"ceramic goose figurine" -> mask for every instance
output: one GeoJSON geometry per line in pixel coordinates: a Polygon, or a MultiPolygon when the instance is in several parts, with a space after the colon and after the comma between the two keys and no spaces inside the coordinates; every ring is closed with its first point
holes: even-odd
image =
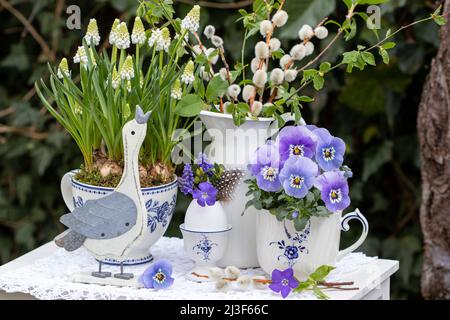
{"type": "MultiPolygon", "coordinates": [[[[78,249],[82,245],[94,255],[99,262],[99,272],[92,272],[92,276],[103,278],[110,277],[111,272],[102,272],[102,259],[109,258],[119,261],[124,261],[127,257],[128,250],[143,234],[145,230],[147,215],[144,201],[141,192],[139,176],[138,159],[140,149],[146,135],[147,121],[151,112],[144,114],[141,108],[137,105],[135,118],[124,125],[122,132],[124,149],[124,170],[120,181],[114,192],[103,198],[96,200],[88,200],[83,207],[77,208],[72,212],[61,216],[60,221],[70,229],[58,239],[54,239],[57,245],[71,251],[78,249]]],[[[115,274],[114,277],[127,280],[133,278],[133,273],[123,273],[123,264],[120,265],[120,274],[115,274]]]]}

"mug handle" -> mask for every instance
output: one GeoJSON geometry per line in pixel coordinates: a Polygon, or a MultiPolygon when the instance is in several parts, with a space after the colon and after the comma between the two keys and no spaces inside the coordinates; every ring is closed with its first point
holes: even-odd
{"type": "Polygon", "coordinates": [[[341,229],[346,232],[350,229],[348,222],[353,219],[356,219],[360,221],[363,227],[362,233],[358,240],[353,244],[347,248],[339,251],[337,259],[339,260],[349,253],[350,253],[357,249],[365,240],[368,234],[369,228],[368,222],[358,209],[353,212],[348,213],[341,218],[341,229]]]}
{"type": "MultiPolygon", "coordinates": [[[[268,136],[273,138],[274,139],[275,139],[280,129],[278,125],[278,122],[276,118],[270,125],[268,129],[268,136]]],[[[295,117],[293,113],[288,112],[280,115],[282,119],[286,122],[295,120],[295,117]]],[[[299,122],[300,125],[306,125],[306,123],[302,117],[299,122]]]]}
{"type": "Polygon", "coordinates": [[[60,186],[63,199],[67,207],[71,212],[73,211],[75,207],[73,201],[72,179],[72,178],[74,174],[73,172],[69,172],[65,174],[61,180],[61,182],[60,186]]]}

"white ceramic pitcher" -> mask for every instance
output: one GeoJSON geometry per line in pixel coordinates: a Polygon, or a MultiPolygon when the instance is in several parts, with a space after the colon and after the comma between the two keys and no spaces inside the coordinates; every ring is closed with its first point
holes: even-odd
{"type": "Polygon", "coordinates": [[[269,274],[275,269],[283,270],[289,267],[294,269],[296,276],[302,278],[306,275],[310,274],[321,265],[327,265],[334,266],[338,260],[342,258],[347,254],[357,249],[365,240],[367,236],[369,228],[367,220],[357,208],[354,212],[347,213],[343,217],[341,212],[335,213],[328,217],[312,217],[304,229],[300,232],[296,231],[292,222],[287,220],[280,222],[267,210],[258,211],[256,229],[257,237],[257,252],[258,260],[262,269],[269,274]],[[348,221],[352,219],[356,219],[362,224],[363,230],[361,235],[355,243],[343,250],[339,250],[340,238],[341,230],[348,231],[349,227],[348,221]]]}
{"type": "MultiPolygon", "coordinates": [[[[238,127],[234,124],[232,115],[207,111],[202,111],[199,116],[207,129],[212,142],[204,151],[212,162],[220,163],[229,169],[238,168],[247,172],[247,165],[257,149],[266,142],[268,138],[276,134],[278,130],[278,123],[272,118],[260,118],[256,120],[248,118],[246,122],[238,127]]],[[[252,207],[245,210],[245,206],[249,198],[245,196],[249,187],[242,181],[235,191],[233,200],[226,202],[222,204],[227,215],[228,223],[234,226],[229,235],[228,246],[224,257],[219,263],[220,267],[232,265],[242,268],[255,267],[259,266],[256,251],[256,215],[259,211],[252,207]]],[[[293,119],[289,113],[282,116],[286,122],[293,119]]],[[[248,179],[250,175],[246,174],[243,180],[248,179]]]]}

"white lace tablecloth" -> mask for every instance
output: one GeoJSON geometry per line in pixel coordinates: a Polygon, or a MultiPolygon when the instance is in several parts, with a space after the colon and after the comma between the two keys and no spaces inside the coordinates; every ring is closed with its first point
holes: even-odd
{"type": "MultiPolygon", "coordinates": [[[[218,291],[213,283],[196,283],[186,280],[184,276],[194,265],[193,261],[188,258],[183,249],[182,239],[165,237],[152,247],[151,251],[156,260],[164,258],[168,260],[173,264],[175,281],[173,286],[166,290],[158,291],[151,289],[124,287],[106,286],[90,284],[74,283],[70,281],[70,275],[79,271],[92,271],[98,269],[98,264],[86,250],[82,249],[69,253],[61,249],[50,255],[22,268],[12,271],[8,271],[0,275],[0,289],[9,292],[20,292],[30,294],[40,299],[166,299],[170,300],[191,299],[247,299],[251,300],[258,299],[277,299],[281,297],[268,289],[255,289],[218,291]]],[[[326,281],[338,281],[344,275],[355,271],[376,258],[368,257],[361,253],[351,253],[341,260],[330,274],[326,281]]],[[[151,263],[138,266],[126,267],[125,272],[132,272],[138,277],[151,263]]],[[[300,294],[292,294],[287,298],[296,299],[315,299],[312,293],[307,292],[300,294]]],[[[256,275],[264,274],[262,269],[254,269],[242,270],[243,274],[256,275]]],[[[104,266],[104,270],[117,273],[118,266],[104,266]]]]}

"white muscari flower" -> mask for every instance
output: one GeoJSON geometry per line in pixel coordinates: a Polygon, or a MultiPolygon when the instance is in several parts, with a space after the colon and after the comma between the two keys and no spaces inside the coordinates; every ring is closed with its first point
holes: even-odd
{"type": "Polygon", "coordinates": [[[286,11],[282,10],[277,11],[272,18],[272,22],[278,27],[281,27],[285,25],[288,19],[288,15],[286,11]]]}
{"type": "Polygon", "coordinates": [[[327,28],[323,26],[319,26],[314,30],[315,36],[319,39],[323,39],[327,38],[327,37],[329,33],[327,28]]]}
{"type": "Polygon", "coordinates": [[[291,64],[292,66],[291,60],[292,62],[292,57],[288,54],[284,55],[280,60],[280,66],[282,69],[286,69],[286,66],[287,68],[288,64],[291,64]]]}
{"type": "Polygon", "coordinates": [[[83,114],[83,110],[81,106],[77,103],[75,103],[74,109],[74,113],[77,114],[81,115],[83,114]]]}
{"type": "Polygon", "coordinates": [[[237,279],[240,275],[240,269],[234,266],[229,266],[224,269],[225,274],[225,277],[233,279],[237,279]]]}
{"type": "Polygon", "coordinates": [[[312,27],[306,24],[304,25],[303,25],[299,31],[298,36],[299,36],[300,40],[311,39],[314,35],[314,31],[312,27]]]}
{"type": "Polygon", "coordinates": [[[284,79],[284,74],[283,70],[279,68],[276,68],[272,70],[270,74],[270,80],[272,84],[274,84],[279,85],[283,83],[284,79]]]}
{"type": "Polygon", "coordinates": [[[109,41],[111,45],[115,45],[117,38],[117,28],[120,23],[120,20],[116,18],[113,23],[110,33],[109,37],[109,41]]]}
{"type": "Polygon", "coordinates": [[[182,97],[182,91],[181,84],[179,79],[177,79],[174,84],[171,91],[171,97],[176,100],[180,100],[182,97]]]}
{"type": "Polygon", "coordinates": [[[290,54],[292,58],[293,59],[298,61],[303,59],[306,55],[306,49],[305,45],[301,44],[298,44],[291,48],[290,54]]]}
{"type": "Polygon", "coordinates": [[[292,82],[297,78],[298,72],[297,70],[293,69],[288,69],[284,71],[284,77],[287,82],[292,82]]]}
{"type": "Polygon", "coordinates": [[[131,80],[135,75],[134,70],[132,57],[129,55],[128,55],[120,70],[120,78],[123,80],[131,80]]]}
{"type": "Polygon", "coordinates": [[[86,54],[84,46],[79,46],[75,55],[73,59],[73,62],[76,63],[80,63],[86,64],[88,63],[88,59],[86,54]]]}
{"type": "Polygon", "coordinates": [[[64,78],[64,74],[68,77],[70,77],[70,71],[68,66],[68,62],[66,58],[63,58],[60,63],[58,67],[57,74],[58,78],[62,79],[64,78]]]}
{"type": "Polygon", "coordinates": [[[256,87],[260,88],[264,88],[264,87],[267,82],[267,75],[266,71],[262,70],[257,70],[254,74],[253,78],[252,80],[256,87]]]}
{"type": "Polygon", "coordinates": [[[92,40],[94,45],[99,45],[100,41],[100,37],[96,19],[90,19],[90,21],[87,28],[87,31],[84,37],[84,38],[89,46],[90,45],[92,40]]]}
{"type": "Polygon", "coordinates": [[[218,62],[219,56],[217,52],[216,53],[214,56],[211,56],[212,54],[216,49],[212,48],[209,48],[205,50],[206,57],[207,57],[209,62],[214,65],[218,62]]]}
{"type": "Polygon", "coordinates": [[[221,37],[214,35],[211,39],[212,44],[216,47],[218,48],[223,46],[223,39],[221,37]]]}
{"type": "Polygon", "coordinates": [[[242,96],[243,100],[246,102],[248,102],[251,98],[255,97],[256,93],[256,89],[255,88],[253,85],[245,85],[243,89],[242,96]]]}
{"type": "Polygon", "coordinates": [[[127,26],[125,22],[121,22],[117,27],[116,32],[117,37],[115,41],[115,44],[117,48],[122,49],[128,49],[130,46],[130,37],[127,26]]]}
{"type": "Polygon", "coordinates": [[[145,43],[146,39],[145,30],[144,26],[140,17],[136,17],[135,19],[133,28],[131,36],[131,40],[133,44],[138,45],[142,45],[145,43]]]}
{"type": "Polygon", "coordinates": [[[155,46],[155,50],[158,51],[163,51],[163,50],[167,52],[169,48],[171,40],[170,33],[169,29],[166,27],[162,29],[153,29],[150,37],[148,41],[148,45],[151,47],[155,46]]]}
{"type": "Polygon", "coordinates": [[[314,50],[314,48],[315,48],[313,43],[311,42],[307,42],[307,44],[306,42],[304,46],[305,48],[305,55],[308,56],[313,54],[314,50]]]}
{"type": "Polygon", "coordinates": [[[254,74],[259,68],[261,62],[262,62],[262,70],[267,71],[267,67],[264,61],[261,61],[261,59],[257,58],[253,58],[251,62],[251,69],[254,74]]]}
{"type": "Polygon", "coordinates": [[[207,37],[205,38],[211,39],[215,34],[215,27],[212,25],[207,25],[205,28],[203,34],[207,37]]]}
{"type": "Polygon", "coordinates": [[[116,67],[115,66],[113,70],[111,82],[113,89],[117,89],[119,86],[121,82],[121,79],[117,71],[116,67]]]}
{"type": "Polygon", "coordinates": [[[181,76],[181,81],[186,84],[188,85],[194,82],[195,78],[194,73],[194,64],[192,60],[189,60],[186,65],[184,69],[183,73],[181,76]]]}
{"type": "Polygon", "coordinates": [[[273,38],[270,39],[269,44],[270,53],[277,51],[281,47],[281,43],[279,39],[273,37],[273,38]]]}
{"type": "Polygon", "coordinates": [[[251,114],[252,116],[257,117],[259,116],[262,110],[263,106],[263,104],[259,101],[254,101],[252,105],[251,114]]]}
{"type": "Polygon", "coordinates": [[[262,41],[259,41],[255,46],[255,55],[256,57],[261,59],[265,59],[269,57],[269,49],[266,43],[262,41]]]}
{"type": "Polygon", "coordinates": [[[189,30],[192,34],[198,31],[200,20],[200,6],[196,5],[194,5],[192,9],[190,11],[182,21],[180,26],[186,30],[189,30]]]}
{"type": "Polygon", "coordinates": [[[240,86],[236,84],[233,84],[229,86],[227,90],[227,93],[232,99],[236,100],[239,95],[241,91],[241,90],[240,86]]]}
{"type": "Polygon", "coordinates": [[[269,20],[263,20],[260,24],[260,32],[263,37],[264,37],[268,36],[266,35],[273,32],[273,25],[271,21],[269,20]]]}
{"type": "Polygon", "coordinates": [[[131,92],[132,88],[131,85],[131,81],[126,81],[127,89],[128,92],[131,92]]]}

